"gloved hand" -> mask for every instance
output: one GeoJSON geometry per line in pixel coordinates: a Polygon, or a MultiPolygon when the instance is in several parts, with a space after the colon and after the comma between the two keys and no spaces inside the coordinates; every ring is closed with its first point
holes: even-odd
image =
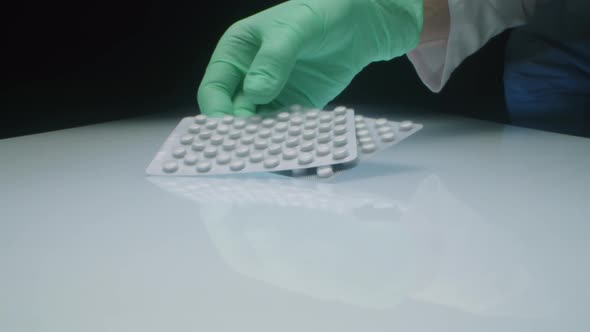
{"type": "Polygon", "coordinates": [[[274,109],[293,104],[322,108],[346,88],[356,74],[371,62],[386,60],[405,54],[417,45],[422,27],[423,0],[291,0],[240,21],[231,26],[222,37],[212,57],[198,91],[198,100],[202,113],[213,116],[225,114],[247,116],[256,112],[274,109]]]}

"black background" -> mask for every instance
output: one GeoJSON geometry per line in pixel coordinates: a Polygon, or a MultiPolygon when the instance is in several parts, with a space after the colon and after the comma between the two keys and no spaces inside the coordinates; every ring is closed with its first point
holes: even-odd
{"type": "MultiPolygon", "coordinates": [[[[253,14],[281,1],[222,1],[206,4],[195,1],[164,0],[119,2],[107,0],[99,3],[71,2],[26,2],[15,8],[4,10],[2,65],[2,116],[0,137],[8,137],[64,128],[156,112],[165,112],[178,107],[194,107],[196,113],[196,90],[210,56],[218,39],[229,25],[239,19],[253,14]]],[[[506,33],[494,40],[460,67],[441,94],[433,94],[421,83],[409,61],[404,57],[388,62],[373,64],[360,74],[335,102],[349,104],[405,104],[427,107],[433,110],[505,122],[506,118],[502,87],[502,76],[506,33]]]]}

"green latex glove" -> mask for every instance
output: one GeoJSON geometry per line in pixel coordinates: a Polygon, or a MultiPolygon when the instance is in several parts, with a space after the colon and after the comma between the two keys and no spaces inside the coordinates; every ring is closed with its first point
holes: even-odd
{"type": "Polygon", "coordinates": [[[232,114],[239,116],[247,116],[259,111],[271,110],[294,104],[322,108],[344,90],[354,77],[366,66],[372,62],[386,60],[405,54],[417,45],[422,26],[423,0],[291,0],[240,21],[231,26],[223,36],[213,54],[198,92],[198,100],[202,113],[210,115],[232,114]]]}

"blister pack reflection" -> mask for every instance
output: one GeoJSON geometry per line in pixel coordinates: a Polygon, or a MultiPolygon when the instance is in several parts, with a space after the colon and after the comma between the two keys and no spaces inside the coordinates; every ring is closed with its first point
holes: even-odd
{"type": "Polygon", "coordinates": [[[388,308],[400,305],[405,299],[443,305],[483,315],[502,315],[502,305],[527,289],[528,275],[519,258],[523,250],[517,239],[508,232],[482,220],[475,212],[451,195],[434,175],[424,179],[412,193],[408,192],[406,199],[401,200],[328,183],[303,181],[267,174],[258,178],[237,179],[213,178],[152,177],[150,181],[168,192],[196,203],[195,217],[202,221],[214,245],[225,262],[238,273],[274,286],[322,300],[336,301],[363,307],[388,308]]]}

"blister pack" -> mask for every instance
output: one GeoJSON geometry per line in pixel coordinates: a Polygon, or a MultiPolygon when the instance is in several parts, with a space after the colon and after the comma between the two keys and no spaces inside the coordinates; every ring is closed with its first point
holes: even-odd
{"type": "Polygon", "coordinates": [[[276,112],[262,116],[254,116],[246,118],[237,118],[230,116],[219,118],[209,118],[203,115],[183,119],[164,143],[146,170],[148,175],[169,175],[182,176],[211,175],[290,170],[326,167],[337,164],[347,163],[357,159],[358,153],[353,110],[342,107],[331,111],[322,111],[315,109],[276,112]]]}
{"type": "Polygon", "coordinates": [[[386,149],[394,145],[399,143],[423,128],[422,124],[417,124],[410,121],[395,122],[382,118],[378,119],[355,115],[355,127],[357,142],[359,149],[359,159],[362,160],[369,158],[379,151],[386,149]]]}

